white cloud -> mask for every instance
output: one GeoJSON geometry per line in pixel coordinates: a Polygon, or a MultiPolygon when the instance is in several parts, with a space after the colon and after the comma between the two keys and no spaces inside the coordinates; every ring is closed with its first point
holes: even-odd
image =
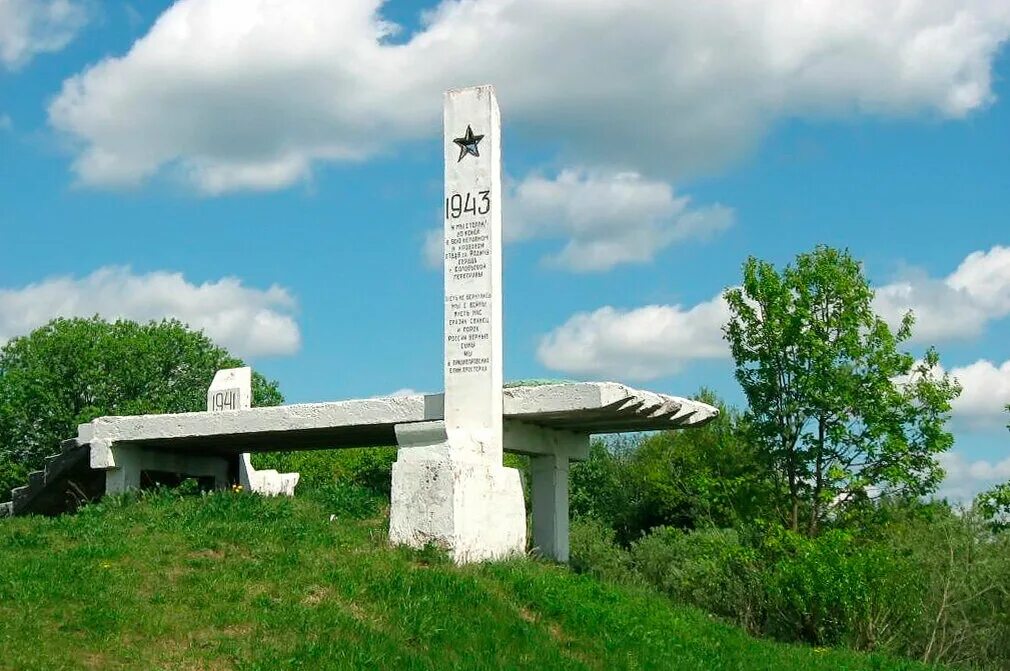
{"type": "Polygon", "coordinates": [[[435,269],[442,269],[444,258],[444,230],[441,228],[427,230],[422,247],[422,256],[425,264],[428,268],[435,269]]]}
{"type": "Polygon", "coordinates": [[[729,357],[728,347],[723,339],[721,329],[730,316],[728,308],[721,295],[686,310],[678,305],[654,305],[626,311],[607,306],[590,313],[579,313],[541,339],[537,352],[539,360],[548,368],[574,375],[635,380],[649,380],[677,372],[685,362],[697,359],[713,359],[729,357]]]}
{"type": "Polygon", "coordinates": [[[1010,457],[996,463],[983,460],[968,462],[961,453],[955,451],[939,455],[938,460],[946,472],[946,477],[942,483],[938,492],[939,497],[970,504],[977,494],[997,484],[1010,481],[1010,457]]]}
{"type": "Polygon", "coordinates": [[[245,287],[239,279],[230,277],[198,285],[188,282],[180,273],[158,272],[135,274],[125,267],[104,267],[83,278],[57,277],[16,289],[0,289],[0,342],[25,334],[55,317],[92,316],[96,314],[108,319],[123,318],[141,321],[173,317],[205,332],[213,340],[238,355],[281,355],[295,353],[300,345],[300,332],[292,313],[296,307],[294,298],[284,289],[275,285],[263,290],[245,287]]]}
{"type": "Polygon", "coordinates": [[[171,166],[204,191],[280,188],[306,176],[315,160],[358,159],[389,148],[402,139],[424,137],[437,133],[441,91],[450,87],[491,81],[499,88],[506,117],[538,136],[557,141],[568,163],[618,166],[676,179],[716,168],[752,147],[778,118],[859,114],[963,116],[992,101],[992,59],[1010,32],[1010,3],[987,0],[910,0],[898,3],[863,0],[671,1],[444,0],[405,43],[393,44],[386,39],[398,29],[381,18],[381,0],[179,0],[123,56],[107,58],[66,81],[49,109],[51,123],[80,142],[75,169],[82,182],[95,185],[133,185],[171,166]]]}
{"type": "Polygon", "coordinates": [[[13,121],[9,115],[5,114],[0,114],[0,131],[9,131],[13,130],[13,121]]]}
{"type": "MultiPolygon", "coordinates": [[[[723,231],[734,223],[733,209],[720,205],[690,207],[690,197],[676,195],[671,185],[663,181],[649,179],[636,172],[603,172],[567,167],[554,178],[532,175],[506,188],[504,235],[506,243],[539,238],[566,240],[563,249],[545,259],[547,264],[577,272],[604,271],[623,263],[642,263],[651,261],[658,252],[675,243],[690,239],[706,239],[723,231]]],[[[427,232],[422,251],[427,266],[441,268],[444,236],[441,228],[427,232]]]]}
{"type": "MultiPolygon", "coordinates": [[[[950,372],[962,385],[962,393],[952,404],[955,419],[976,428],[1003,428],[1010,420],[1004,408],[1010,403],[1010,360],[997,365],[987,360],[979,360],[966,366],[953,368],[950,372]]],[[[1010,434],[1006,438],[1010,446],[1010,434]]]]}
{"type": "MultiPolygon", "coordinates": [[[[1010,360],[997,364],[985,359],[980,359],[971,364],[953,367],[948,371],[942,366],[936,366],[928,372],[929,377],[938,379],[946,373],[959,382],[962,388],[961,394],[951,402],[952,416],[956,428],[963,428],[987,430],[997,429],[1001,431],[1010,421],[1005,409],[1010,402],[1010,360]]],[[[900,384],[908,380],[908,376],[901,376],[893,381],[900,384]]],[[[921,365],[921,360],[916,362],[916,366],[921,365]]]]}
{"type": "Polygon", "coordinates": [[[908,309],[912,309],[916,319],[913,335],[914,341],[934,343],[946,340],[974,337],[982,333],[988,322],[1010,315],[1010,247],[995,246],[987,251],[977,251],[969,254],[951,274],[940,280],[916,272],[901,280],[876,288],[875,309],[894,326],[908,309]]]}
{"type": "MultiPolygon", "coordinates": [[[[539,350],[540,362],[553,369],[579,375],[594,374],[633,376],[638,379],[656,378],[676,371],[685,361],[695,358],[713,358],[714,351],[729,355],[722,341],[721,329],[730,314],[719,297],[687,309],[677,306],[654,306],[622,311],[607,306],[592,313],[578,313],[543,339],[539,350]]],[[[948,277],[936,280],[919,273],[876,289],[875,310],[894,325],[910,307],[917,318],[913,333],[916,342],[932,342],[973,336],[982,332],[988,322],[1010,315],[1010,247],[996,246],[987,251],[977,251],[968,255],[948,277]]],[[[966,388],[954,407],[956,419],[974,425],[991,423],[995,415],[1010,399],[1010,361],[998,366],[984,360],[951,371],[966,388]]]]}
{"type": "Polygon", "coordinates": [[[512,189],[505,232],[509,239],[562,238],[567,240],[563,249],[547,259],[550,264],[578,272],[607,270],[620,263],[638,263],[651,261],[657,252],[676,242],[692,238],[705,239],[726,229],[734,223],[732,209],[719,205],[691,209],[689,197],[675,195],[671,186],[666,182],[647,179],[637,172],[600,173],[577,169],[565,169],[552,180],[536,175],[528,177],[512,189]]]}
{"type": "Polygon", "coordinates": [[[68,44],[87,21],[87,15],[83,3],[66,0],[0,0],[0,62],[7,70],[17,70],[38,54],[59,51],[68,44]]]}

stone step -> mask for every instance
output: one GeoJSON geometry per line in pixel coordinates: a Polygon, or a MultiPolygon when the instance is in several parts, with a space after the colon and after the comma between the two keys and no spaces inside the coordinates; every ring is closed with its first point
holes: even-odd
{"type": "Polygon", "coordinates": [[[12,502],[4,502],[0,504],[0,518],[12,516],[13,505],[12,502]]]}
{"type": "Polygon", "coordinates": [[[66,510],[68,505],[73,506],[73,497],[68,494],[68,479],[73,477],[74,487],[79,493],[83,490],[88,498],[99,497],[104,490],[104,477],[97,485],[92,477],[88,461],[90,448],[75,441],[63,441],[60,454],[46,456],[44,469],[28,473],[27,485],[12,489],[9,515],[36,514],[58,514],[66,510]]]}

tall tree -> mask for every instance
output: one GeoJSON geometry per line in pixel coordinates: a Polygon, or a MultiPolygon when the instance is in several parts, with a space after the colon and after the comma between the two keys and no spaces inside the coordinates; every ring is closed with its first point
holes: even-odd
{"type": "MultiPolygon", "coordinates": [[[[100,416],[197,411],[206,409],[206,391],[217,369],[239,366],[243,363],[203,335],[174,320],[140,324],[128,321],[106,322],[96,317],[91,319],[57,319],[27,335],[10,341],[0,349],[0,501],[8,498],[10,487],[22,483],[26,471],[41,467],[45,456],[58,451],[60,441],[76,434],[76,426],[100,416]]],[[[276,405],[284,401],[275,383],[254,372],[253,379],[253,405],[276,405]]]]}
{"type": "Polygon", "coordinates": [[[792,530],[816,533],[831,505],[841,505],[851,498],[886,491],[921,495],[935,490],[944,473],[934,456],[949,449],[954,439],[946,429],[952,400],[960,393],[959,385],[940,370],[938,353],[930,348],[920,361],[898,347],[912,335],[913,315],[907,313],[896,333],[872,311],[873,294],[858,262],[846,251],[819,246],[779,272],[772,264],[751,257],[744,265],[742,286],[724,293],[732,316],[724,331],[736,363],[736,377],[748,397],[751,435],[778,487],[781,516],[792,530]]]}

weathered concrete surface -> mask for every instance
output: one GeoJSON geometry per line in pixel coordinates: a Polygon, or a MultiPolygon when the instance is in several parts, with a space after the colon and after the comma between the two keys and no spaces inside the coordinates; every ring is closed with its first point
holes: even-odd
{"type": "MultiPolygon", "coordinates": [[[[93,468],[115,468],[118,445],[151,447],[153,451],[185,452],[231,458],[250,451],[385,446],[401,443],[400,458],[393,471],[395,505],[391,512],[391,541],[414,544],[449,539],[458,562],[508,555],[519,545],[519,519],[524,517],[518,474],[501,466],[449,454],[442,418],[443,396],[434,394],[284,406],[224,412],[102,418],[81,426],[74,445],[90,445],[90,461],[93,468]],[[404,520],[401,513],[412,505],[425,514],[404,520]],[[430,481],[459,483],[450,487],[425,488],[430,481]],[[475,541],[479,528],[493,529],[475,541]],[[468,499],[481,501],[473,507],[460,502],[468,499]]],[[[502,449],[532,456],[532,506],[534,546],[545,555],[565,562],[568,555],[568,463],[587,458],[590,434],[682,428],[702,425],[717,415],[717,408],[686,399],[639,390],[611,382],[587,382],[508,388],[503,391],[503,422],[502,449]]]]}
{"type": "Polygon", "coordinates": [[[229,459],[218,455],[207,455],[159,450],[127,443],[117,443],[111,449],[117,467],[106,470],[106,494],[120,493],[141,488],[141,475],[143,471],[177,474],[197,478],[212,478],[215,490],[227,488],[230,479],[229,459]]]}
{"type": "MultiPolygon", "coordinates": [[[[242,411],[214,413],[209,412],[100,418],[80,426],[76,443],[90,445],[92,468],[116,467],[108,448],[119,441],[178,450],[192,450],[207,454],[235,455],[245,452],[396,445],[395,425],[442,419],[442,394],[431,394],[257,408],[242,411]]],[[[504,389],[503,406],[506,427],[514,420],[536,426],[586,434],[673,429],[700,425],[717,416],[717,408],[695,401],[642,391],[612,382],[587,382],[504,389]]],[[[505,450],[528,454],[543,454],[540,444],[512,444],[505,444],[505,450]]]]}
{"type": "Polygon", "coordinates": [[[456,563],[463,563],[503,558],[524,551],[526,539],[526,516],[521,480],[518,471],[492,462],[473,452],[456,450],[449,442],[443,421],[399,425],[396,430],[400,446],[397,461],[393,464],[389,538],[392,543],[423,547],[431,542],[447,549],[456,563]]]}
{"type": "Polygon", "coordinates": [[[280,473],[274,469],[267,469],[257,470],[252,466],[250,453],[242,453],[239,459],[239,483],[248,491],[267,496],[294,496],[296,487],[300,479],[300,474],[296,472],[288,473],[280,473]]]}
{"type": "Polygon", "coordinates": [[[526,537],[525,504],[518,472],[503,466],[503,400],[501,123],[494,87],[483,86],[447,91],[444,106],[445,196],[444,225],[444,421],[434,423],[438,430],[403,423],[396,428],[400,448],[392,475],[390,541],[419,548],[433,542],[448,549],[458,564],[524,553],[526,537]]]}
{"type": "Polygon", "coordinates": [[[569,459],[564,453],[532,456],[530,462],[531,484],[531,499],[534,548],[541,554],[561,562],[567,562],[569,558],[569,510],[568,481],[569,459]]]}

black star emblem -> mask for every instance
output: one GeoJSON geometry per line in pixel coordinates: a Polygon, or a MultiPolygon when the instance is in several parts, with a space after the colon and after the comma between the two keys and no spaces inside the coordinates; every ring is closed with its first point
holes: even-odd
{"type": "Polygon", "coordinates": [[[452,141],[460,147],[460,154],[457,162],[461,161],[468,154],[479,157],[478,143],[484,138],[484,135],[475,135],[469,124],[463,137],[455,139],[452,141]]]}

